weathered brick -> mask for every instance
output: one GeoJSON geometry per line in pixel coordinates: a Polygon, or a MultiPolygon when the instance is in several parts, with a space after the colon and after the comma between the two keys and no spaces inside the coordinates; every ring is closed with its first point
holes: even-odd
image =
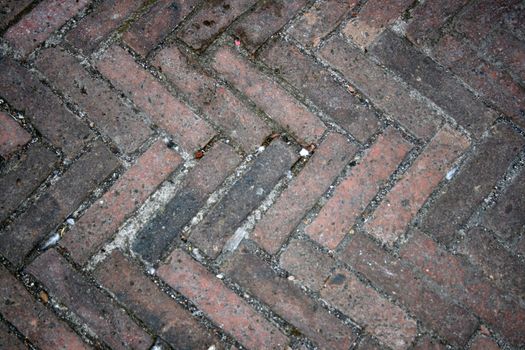
{"type": "Polygon", "coordinates": [[[225,47],[221,47],[214,55],[213,67],[235,86],[251,99],[273,119],[288,129],[294,136],[298,137],[300,142],[308,144],[317,142],[325,130],[324,124],[313,114],[307,110],[305,106],[301,104],[275,82],[261,72],[252,64],[237,54],[232,49],[225,47]]]}
{"type": "Polygon", "coordinates": [[[14,264],[19,265],[36,243],[63,221],[65,217],[75,210],[85,198],[86,194],[92,190],[119,166],[117,159],[101,144],[97,144],[91,151],[84,155],[69,168],[59,181],[53,185],[32,205],[8,227],[0,233],[0,252],[14,264]]]}
{"type": "MultiPolygon", "coordinates": [[[[24,350],[28,347],[12,332],[9,329],[4,323],[0,323],[0,349],[19,350],[24,350]]],[[[0,7],[0,12],[2,9],[0,7]]],[[[0,28],[1,30],[1,25],[0,28]]]]}
{"type": "Polygon", "coordinates": [[[274,326],[259,315],[242,299],[229,289],[218,279],[181,250],[177,249],[171,255],[166,264],[160,266],[157,274],[173,288],[188,298],[216,324],[221,328],[235,337],[240,343],[249,348],[260,349],[283,349],[288,342],[287,338],[274,326]]]}
{"type": "Polygon", "coordinates": [[[222,270],[236,282],[248,290],[248,292],[266,304],[277,313],[320,347],[330,349],[348,349],[350,345],[356,338],[356,334],[347,326],[304,294],[299,287],[288,280],[280,277],[266,263],[253,254],[247,251],[245,247],[241,246],[232,257],[223,264],[222,270]]]}
{"type": "Polygon", "coordinates": [[[17,24],[13,26],[4,34],[4,38],[17,50],[23,55],[27,55],[38,46],[49,38],[49,36],[89,3],[89,0],[51,0],[40,3],[28,14],[21,19],[17,24]]]}
{"type": "Polygon", "coordinates": [[[461,125],[478,137],[489,127],[496,118],[496,114],[488,108],[452,76],[430,58],[415,48],[406,40],[399,37],[391,31],[387,29],[368,50],[374,54],[387,66],[398,74],[406,81],[441,107],[448,113],[461,125]]]}
{"type": "Polygon", "coordinates": [[[218,35],[225,29],[239,16],[257,2],[254,0],[218,0],[208,2],[200,9],[198,13],[185,24],[178,33],[178,37],[186,43],[195,49],[201,49],[206,46],[218,35]]]}
{"type": "Polygon", "coordinates": [[[4,220],[18,205],[38,187],[51,172],[57,159],[56,155],[39,144],[36,144],[29,147],[25,153],[7,163],[4,169],[2,169],[0,177],[0,222],[4,220]]]}
{"type": "Polygon", "coordinates": [[[57,147],[61,147],[67,156],[74,156],[92,134],[87,126],[71,113],[50,90],[30,74],[31,73],[11,59],[4,58],[0,60],[0,95],[10,103],[12,107],[25,113],[27,117],[37,129],[57,147]]]}
{"type": "Polygon", "coordinates": [[[154,121],[171,133],[186,150],[191,151],[205,146],[215,133],[209,124],[194,113],[184,104],[173,96],[148,72],[136,63],[130,55],[118,46],[112,46],[97,63],[97,67],[103,74],[109,78],[116,87],[125,92],[135,103],[140,108],[150,115],[154,121]]]}
{"type": "Polygon", "coordinates": [[[331,63],[335,68],[339,69],[348,80],[370,98],[371,102],[410,130],[418,137],[428,139],[432,137],[438,129],[442,118],[425,103],[413,95],[412,90],[395,80],[393,76],[367,58],[360,50],[351,46],[342,38],[338,36],[332,36],[320,51],[322,57],[331,63]]]}
{"type": "Polygon", "coordinates": [[[409,151],[411,147],[394,128],[388,128],[367,151],[360,162],[341,183],[337,186],[333,195],[323,207],[313,222],[305,228],[305,232],[313,239],[330,249],[335,249],[340,242],[345,236],[356,219],[366,207],[409,151]]]}
{"type": "Polygon", "coordinates": [[[295,16],[295,14],[308,2],[305,0],[277,0],[259,3],[255,11],[249,14],[234,25],[233,30],[235,34],[249,51],[253,52],[291,19],[295,16]]]}
{"type": "Polygon", "coordinates": [[[0,30],[4,30],[11,22],[15,20],[18,15],[32,3],[32,0],[4,0],[0,2],[0,30]]]}
{"type": "Polygon", "coordinates": [[[365,224],[364,229],[369,233],[386,244],[391,245],[402,235],[413,218],[435,188],[448,172],[456,159],[464,152],[469,145],[469,141],[457,131],[446,125],[439,131],[404,175],[383,200],[370,219],[365,224]]]}
{"type": "Polygon", "coordinates": [[[151,7],[146,14],[133,23],[123,36],[123,41],[135,51],[144,57],[174,29],[194,8],[197,3],[198,5],[198,0],[161,0],[151,7]]]}
{"type": "Polygon", "coordinates": [[[489,39],[486,49],[487,53],[493,57],[497,62],[516,74],[520,79],[525,80],[525,68],[523,64],[525,60],[525,50],[523,46],[523,42],[517,38],[510,32],[506,31],[494,33],[492,38],[489,39]]]}
{"type": "Polygon", "coordinates": [[[8,158],[10,154],[19,148],[27,143],[31,140],[31,135],[26,131],[14,120],[7,114],[0,112],[0,155],[4,158],[8,158]]]}
{"type": "Polygon", "coordinates": [[[314,291],[319,291],[323,286],[326,279],[330,276],[330,272],[335,263],[333,259],[329,256],[316,249],[313,243],[303,240],[294,239],[289,244],[285,251],[280,255],[280,266],[292,275],[302,284],[314,291]]]}
{"type": "Polygon", "coordinates": [[[390,256],[371,240],[363,235],[356,234],[341,255],[344,261],[348,263],[356,270],[363,275],[375,285],[403,303],[423,324],[434,330],[441,336],[455,346],[464,346],[477,327],[478,323],[476,318],[464,309],[454,304],[432,291],[431,287],[414,271],[414,267],[405,261],[390,256]]]}
{"type": "Polygon", "coordinates": [[[417,326],[416,321],[410,318],[403,310],[386,299],[373,289],[363,284],[356,276],[345,270],[337,268],[326,282],[325,286],[321,291],[321,297],[325,300],[333,305],[355,321],[370,333],[375,336],[386,345],[394,349],[405,349],[410,346],[417,333],[417,326]]]}
{"type": "Polygon", "coordinates": [[[190,241],[203,250],[203,252],[214,258],[222,251],[223,246],[250,212],[257,208],[262,201],[269,193],[280,179],[297,159],[299,157],[283,142],[278,140],[271,143],[267,148],[254,162],[250,169],[238,180],[227,194],[221,199],[198,225],[191,232],[190,241]]]}
{"type": "Polygon", "coordinates": [[[525,40],[525,29],[522,24],[524,23],[525,15],[525,5],[521,1],[510,7],[509,11],[506,12],[502,18],[501,24],[508,32],[512,33],[517,36],[521,40],[525,40]]]}
{"type": "Polygon", "coordinates": [[[209,151],[205,155],[194,168],[190,170],[180,188],[172,200],[149,222],[139,231],[133,244],[133,251],[149,262],[154,262],[159,259],[174,240],[179,237],[183,228],[197,213],[200,208],[205,204],[208,197],[224,180],[235,168],[240,163],[240,158],[231,147],[219,142],[209,151]]]}
{"type": "Polygon", "coordinates": [[[335,80],[329,71],[325,69],[312,58],[302,53],[298,47],[279,39],[266,48],[260,55],[263,61],[304,94],[340,125],[348,131],[360,141],[364,142],[379,128],[379,121],[372,110],[363,104],[346,89],[335,80]]]}
{"type": "Polygon", "coordinates": [[[80,49],[85,53],[89,53],[97,48],[98,44],[108,37],[110,33],[117,29],[128,17],[142,5],[143,0],[108,0],[99,4],[94,11],[80,21],[77,27],[70,31],[65,38],[71,44],[80,49]]]}
{"type": "Polygon", "coordinates": [[[134,165],[122,175],[116,183],[98,200],[87,210],[61,242],[61,246],[67,248],[74,260],[81,264],[85,264],[91,255],[97,251],[107,239],[111,237],[128,216],[136,210],[151,194],[182,162],[182,158],[174,151],[168,148],[162,141],[158,141],[140,157],[134,165]]]}
{"type": "MultiPolygon", "coordinates": [[[[69,349],[87,349],[89,348],[68,326],[63,323],[43,305],[34,299],[25,289],[4,267],[0,265],[0,311],[3,317],[6,319],[28,338],[35,345],[43,349],[58,349],[62,350],[69,349]]],[[[15,349],[8,346],[3,348],[3,343],[6,339],[0,336],[0,347],[3,349],[15,349]]]]}
{"type": "Polygon", "coordinates": [[[460,258],[449,253],[442,249],[426,235],[416,231],[407,244],[402,247],[400,254],[403,258],[410,261],[419,268],[421,272],[433,279],[453,297],[459,300],[517,346],[523,345],[525,341],[525,308],[521,307],[518,302],[506,296],[503,291],[496,288],[471,265],[460,258]]]}
{"type": "Polygon", "coordinates": [[[448,244],[453,240],[457,229],[467,220],[474,210],[482,201],[493,187],[499,177],[503,175],[510,163],[525,143],[525,140],[505,124],[500,124],[491,130],[491,134],[477,145],[474,153],[463,165],[460,171],[443,190],[443,192],[434,202],[424,218],[421,226],[425,232],[430,233],[439,241],[448,244]]]}
{"type": "Polygon", "coordinates": [[[272,254],[276,253],[284,241],[305,215],[315,204],[318,199],[329,187],[353,156],[356,151],[356,147],[352,145],[340,134],[331,133],[314,154],[305,167],[280,196],[256,226],[253,232],[250,236],[267,251],[272,254]]]}
{"type": "Polygon", "coordinates": [[[322,0],[316,2],[294,25],[289,31],[292,36],[304,45],[317,46],[323,38],[333,30],[347,15],[354,7],[358,2],[355,0],[322,0]]]}
{"type": "Polygon", "coordinates": [[[418,342],[414,345],[414,350],[446,350],[447,348],[442,344],[438,341],[429,337],[430,336],[425,336],[421,338],[420,338],[418,342]]]}
{"type": "Polygon", "coordinates": [[[192,349],[196,348],[207,349],[214,344],[219,349],[218,339],[205,329],[190,312],[186,310],[161,290],[158,286],[145,276],[141,270],[127,259],[119,252],[115,250],[103,263],[98,266],[94,273],[97,280],[115,295],[117,300],[132,310],[135,315],[177,349],[192,349]]]}
{"type": "Polygon", "coordinates": [[[42,51],[36,62],[36,66],[50,81],[54,86],[77,103],[80,107],[102,132],[111,138],[120,149],[126,153],[134,152],[151,136],[152,132],[146,124],[140,119],[139,115],[114,92],[106,81],[91,76],[78,60],[59,47],[42,51]]]}
{"type": "Polygon", "coordinates": [[[474,339],[470,347],[471,350],[499,350],[500,348],[497,343],[493,340],[492,339],[480,334],[478,334],[474,339]]]}
{"type": "Polygon", "coordinates": [[[159,52],[155,59],[154,63],[183,94],[194,104],[200,107],[205,114],[221,126],[229,136],[238,141],[247,152],[259,147],[263,141],[271,132],[268,126],[224,85],[198,69],[199,64],[182,53],[176,46],[172,45],[159,52]]]}
{"type": "Polygon", "coordinates": [[[410,0],[370,0],[365,3],[356,17],[351,19],[342,30],[343,34],[350,38],[355,43],[364,49],[368,46],[392,23],[414,2],[410,0]]]}

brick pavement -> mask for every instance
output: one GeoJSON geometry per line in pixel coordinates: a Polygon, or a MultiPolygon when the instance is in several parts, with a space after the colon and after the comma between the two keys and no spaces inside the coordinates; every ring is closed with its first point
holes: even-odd
{"type": "Polygon", "coordinates": [[[525,5],[520,0],[212,0],[0,0],[0,349],[406,349],[525,349],[525,5]]]}

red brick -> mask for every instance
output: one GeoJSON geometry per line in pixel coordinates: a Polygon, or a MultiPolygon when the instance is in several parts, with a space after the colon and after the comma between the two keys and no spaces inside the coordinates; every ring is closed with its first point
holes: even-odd
{"type": "Polygon", "coordinates": [[[171,255],[166,264],[159,266],[158,275],[176,290],[188,298],[216,324],[225,331],[231,334],[243,345],[249,348],[260,349],[280,349],[285,347],[288,342],[287,338],[274,326],[256,313],[246,302],[229,289],[218,279],[181,250],[177,249],[171,255]]]}
{"type": "Polygon", "coordinates": [[[320,347],[328,349],[348,349],[356,338],[356,334],[347,326],[303,293],[299,286],[284,278],[278,276],[267,263],[248,251],[242,246],[224,263],[222,268],[234,281],[248,290],[248,292],[266,304],[275,312],[298,329],[302,333],[320,347]]]}
{"type": "Polygon", "coordinates": [[[438,130],[442,118],[425,103],[413,95],[412,90],[395,80],[392,75],[366,57],[360,50],[349,45],[345,40],[338,36],[332,36],[320,50],[321,56],[342,72],[345,77],[355,86],[368,96],[374,105],[399,122],[418,137],[428,139],[432,137],[438,130]]]}
{"type": "Polygon", "coordinates": [[[115,86],[123,91],[134,101],[136,105],[150,115],[154,121],[171,133],[186,150],[191,151],[205,146],[215,133],[208,123],[196,115],[184,104],[172,95],[149,73],[136,63],[130,55],[117,46],[112,46],[97,63],[97,68],[112,81],[115,86]]]}
{"type": "Polygon", "coordinates": [[[314,240],[330,249],[335,249],[351,227],[356,219],[366,207],[379,190],[383,186],[410,149],[410,146],[394,128],[388,128],[365,154],[360,162],[341,183],[337,186],[333,195],[324,206],[311,224],[306,227],[305,232],[314,240]]]}
{"type": "Polygon", "coordinates": [[[78,272],[73,269],[59,253],[52,249],[41,255],[27,268],[27,272],[31,273],[47,287],[50,294],[76,314],[78,318],[97,334],[103,341],[113,349],[146,348],[152,345],[152,338],[143,330],[128,316],[124,310],[114,305],[111,299],[89,282],[78,272]]]}
{"type": "Polygon", "coordinates": [[[229,191],[191,232],[190,241],[200,248],[205,253],[214,258],[218,256],[225,244],[249,213],[256,209],[277,183],[291,167],[298,157],[284,142],[277,140],[269,145],[261,155],[257,157],[250,169],[237,181],[229,191]]]}
{"type": "Polygon", "coordinates": [[[24,68],[14,61],[6,58],[0,60],[0,96],[8,101],[12,107],[20,111],[24,111],[25,115],[38,131],[52,143],[63,150],[67,156],[72,157],[80,150],[83,145],[92,135],[88,127],[84,124],[66,108],[63,104],[50,90],[34,77],[24,68]]]}
{"type": "Polygon", "coordinates": [[[316,151],[305,167],[265,214],[262,220],[257,224],[251,237],[265,249],[272,254],[276,253],[284,241],[305,215],[315,204],[319,198],[329,187],[335,179],[352,158],[357,149],[352,145],[341,135],[332,132],[316,151]]]}
{"type": "Polygon", "coordinates": [[[360,141],[364,143],[379,128],[379,121],[372,109],[364,105],[334,78],[330,72],[319,64],[311,57],[305,54],[296,46],[283,40],[278,40],[263,50],[260,55],[263,61],[282,76],[296,88],[303,93],[335,121],[360,141]]]}
{"type": "Polygon", "coordinates": [[[0,222],[4,220],[14,209],[41,184],[52,171],[57,159],[56,155],[39,144],[34,144],[28,148],[26,152],[18,157],[12,159],[2,170],[2,174],[0,184],[0,222]]]}
{"type": "Polygon", "coordinates": [[[495,58],[497,62],[505,66],[523,80],[525,80],[525,68],[523,64],[525,61],[525,50],[523,46],[523,42],[517,38],[510,32],[497,32],[488,42],[486,50],[489,54],[495,58]]]}
{"type": "Polygon", "coordinates": [[[305,240],[294,239],[289,244],[284,252],[280,255],[280,266],[289,272],[300,283],[317,292],[322,288],[326,279],[330,276],[330,272],[336,262],[328,255],[316,249],[314,244],[305,240]]]}
{"type": "Polygon", "coordinates": [[[180,0],[176,1],[170,0],[161,0],[151,7],[146,14],[133,23],[123,36],[123,41],[139,54],[144,57],[162,41],[194,8],[197,3],[198,5],[198,0],[180,0]]]}
{"type": "Polygon", "coordinates": [[[87,0],[51,0],[40,3],[28,14],[21,19],[17,24],[13,26],[4,34],[4,38],[17,50],[25,56],[42,43],[47,40],[52,33],[66,23],[72,17],[90,2],[87,0]]]}
{"type": "Polygon", "coordinates": [[[525,344],[525,309],[516,301],[506,296],[503,291],[493,287],[489,281],[478,273],[474,267],[463,260],[443,250],[433,240],[419,232],[415,232],[406,245],[402,247],[401,256],[414,264],[425,274],[434,280],[452,296],[460,301],[507,338],[512,343],[519,346],[525,344]]]}
{"type": "Polygon", "coordinates": [[[158,333],[176,349],[190,349],[194,348],[207,349],[213,345],[219,348],[218,339],[214,336],[193,317],[190,311],[186,310],[166,294],[153,282],[145,276],[141,270],[127,259],[119,251],[114,251],[103,263],[98,266],[94,273],[97,280],[115,295],[116,299],[128,308],[151,329],[158,333]]]}
{"type": "Polygon", "coordinates": [[[416,49],[406,40],[396,35],[391,30],[386,30],[369,49],[384,64],[424,95],[433,101],[454,118],[457,122],[476,136],[480,137],[486,129],[490,126],[497,116],[495,112],[487,107],[469,91],[452,75],[422,52],[416,49]]]}
{"type": "MultiPolygon", "coordinates": [[[[4,267],[0,265],[0,311],[3,317],[7,320],[26,336],[35,345],[43,349],[89,349],[75,333],[44,306],[33,298],[25,289],[4,267]]],[[[2,346],[5,339],[0,332],[0,347],[3,349],[14,349],[14,348],[2,346]]]]}
{"type": "Polygon", "coordinates": [[[450,169],[454,162],[469,145],[469,140],[452,128],[445,125],[430,142],[402,178],[386,196],[364,227],[367,232],[386,244],[391,245],[404,233],[408,225],[434,189],[450,169]]]}
{"type": "Polygon", "coordinates": [[[59,180],[48,189],[45,193],[8,227],[0,233],[0,252],[14,264],[20,265],[25,256],[39,240],[49,233],[80,205],[88,193],[92,190],[117,168],[118,160],[101,144],[97,144],[91,151],[85,154],[72,165],[59,180]]]}
{"type": "Polygon", "coordinates": [[[185,24],[178,33],[178,37],[186,43],[195,49],[200,49],[206,46],[218,35],[223,31],[240,15],[257,2],[254,0],[218,0],[207,2],[190,21],[185,24]]]}
{"type": "Polygon", "coordinates": [[[10,154],[17,150],[20,147],[28,143],[31,139],[31,135],[26,131],[12,118],[8,115],[0,111],[0,155],[4,158],[8,158],[10,154]]]}
{"type": "Polygon", "coordinates": [[[19,350],[24,350],[28,347],[12,332],[9,329],[4,323],[0,323],[0,349],[19,350]]]}
{"type": "Polygon", "coordinates": [[[308,144],[317,142],[325,130],[324,124],[313,114],[307,110],[305,106],[301,104],[276,83],[258,71],[255,66],[238,55],[233,50],[226,47],[221,47],[214,55],[213,67],[224,76],[224,78],[234,85],[251,99],[273,119],[285,127],[303,143],[308,144]]]}
{"type": "Polygon", "coordinates": [[[382,342],[393,349],[407,349],[413,341],[417,333],[417,325],[416,321],[410,318],[403,310],[386,299],[373,289],[363,284],[356,276],[345,270],[341,269],[337,269],[326,282],[325,286],[321,291],[321,298],[322,298],[333,305],[355,321],[382,342]]]}
{"type": "Polygon", "coordinates": [[[182,158],[175,152],[165,146],[163,142],[158,141],[140,157],[134,165],[122,175],[116,183],[98,200],[87,210],[61,242],[62,246],[68,249],[73,259],[80,264],[85,264],[91,255],[101,247],[107,239],[111,237],[126,218],[136,210],[151,194],[182,162],[182,158]]]}
{"type": "Polygon", "coordinates": [[[0,2],[0,30],[4,30],[9,24],[15,20],[18,15],[32,3],[32,0],[4,0],[0,2]]]}
{"type": "Polygon", "coordinates": [[[424,337],[419,339],[419,341],[415,344],[414,349],[415,350],[446,350],[447,348],[438,341],[429,337],[430,336],[426,336],[424,337]]]}
{"type": "Polygon", "coordinates": [[[122,151],[129,153],[136,151],[153,133],[148,126],[140,119],[138,114],[113,91],[108,83],[101,79],[92,77],[80,62],[61,48],[45,49],[39,56],[36,62],[36,66],[43,74],[47,76],[51,83],[65,95],[73,99],[103,133],[111,138],[122,151]]]}
{"type": "Polygon", "coordinates": [[[200,107],[207,116],[224,128],[227,134],[240,143],[244,150],[251,151],[259,147],[265,138],[272,133],[260,118],[242,102],[223,84],[204,73],[198,68],[199,64],[182,53],[176,46],[172,45],[159,52],[154,62],[175,86],[180,91],[194,104],[200,107]]]}
{"type": "Polygon", "coordinates": [[[108,0],[101,3],[87,16],[80,21],[77,27],[70,31],[65,37],[68,42],[86,53],[88,53],[96,49],[99,43],[105,39],[125,21],[128,16],[129,16],[141,6],[144,0],[108,0]]]}
{"type": "Polygon", "coordinates": [[[276,0],[274,1],[259,3],[255,11],[249,14],[234,25],[233,30],[236,36],[240,38],[242,43],[249,51],[253,52],[269,38],[288,22],[308,2],[305,0],[276,0]]]}
{"type": "Polygon", "coordinates": [[[474,339],[471,345],[470,349],[473,350],[499,350],[500,348],[497,343],[493,340],[485,336],[481,335],[477,335],[474,339]]]}
{"type": "Polygon", "coordinates": [[[387,27],[397,19],[413,2],[412,0],[371,0],[366,2],[359,12],[357,16],[347,23],[342,32],[359,46],[364,48],[371,44],[379,35],[387,27]]]}
{"type": "Polygon", "coordinates": [[[373,284],[404,304],[413,315],[425,325],[434,330],[441,336],[455,346],[464,346],[468,341],[478,325],[477,319],[464,309],[449,301],[433,291],[431,286],[416,273],[413,266],[405,261],[391,256],[384,251],[373,241],[361,234],[356,234],[352,239],[347,247],[342,251],[341,256],[345,262],[349,263],[355,270],[365,276],[373,284]]]}
{"type": "Polygon", "coordinates": [[[289,32],[292,36],[304,45],[314,46],[318,46],[322,38],[329,34],[347,15],[358,2],[355,0],[322,0],[315,3],[291,28],[289,32]]]}
{"type": "Polygon", "coordinates": [[[425,232],[429,233],[440,242],[448,244],[454,240],[456,231],[465,223],[473,212],[482,202],[492,189],[496,182],[504,173],[521,148],[525,144],[525,140],[509,126],[504,124],[499,124],[491,130],[490,134],[479,143],[472,154],[448,185],[444,187],[439,197],[435,200],[423,219],[421,225],[425,232]]]}

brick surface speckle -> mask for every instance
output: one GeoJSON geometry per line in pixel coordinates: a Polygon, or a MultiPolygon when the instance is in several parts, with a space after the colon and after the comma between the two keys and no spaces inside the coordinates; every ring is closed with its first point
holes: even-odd
{"type": "Polygon", "coordinates": [[[31,135],[26,131],[13,119],[8,115],[4,113],[0,112],[0,157],[8,158],[10,154],[19,148],[27,143],[31,140],[31,135]]]}

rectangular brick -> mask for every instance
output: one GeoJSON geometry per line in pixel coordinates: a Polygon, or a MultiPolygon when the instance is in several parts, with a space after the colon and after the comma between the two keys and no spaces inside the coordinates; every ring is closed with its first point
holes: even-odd
{"type": "Polygon", "coordinates": [[[248,251],[245,247],[241,247],[224,264],[221,269],[237,283],[248,290],[248,292],[266,304],[275,312],[298,329],[302,333],[320,347],[330,349],[348,349],[357,336],[352,329],[345,325],[341,321],[317,304],[303,293],[300,287],[288,280],[278,276],[267,263],[248,251]]]}
{"type": "Polygon", "coordinates": [[[394,79],[392,75],[366,57],[360,50],[351,46],[342,38],[338,36],[332,36],[321,49],[320,54],[337,69],[354,85],[370,98],[371,102],[420,138],[429,139],[437,132],[443,118],[424,102],[413,95],[413,91],[394,79]]]}
{"type": "MultiPolygon", "coordinates": [[[[22,340],[19,339],[4,323],[0,323],[0,349],[19,350],[23,350],[27,349],[27,347],[22,340]]],[[[3,8],[0,8],[0,12],[1,10],[3,8]]],[[[1,25],[0,28],[1,30],[1,25]]]]}
{"type": "Polygon", "coordinates": [[[399,307],[393,304],[373,289],[363,284],[354,274],[342,269],[336,269],[326,282],[325,287],[321,290],[320,294],[322,298],[333,305],[354,320],[371,334],[375,336],[384,344],[392,348],[401,350],[409,347],[417,334],[417,322],[411,318],[399,307]]]}
{"type": "Polygon", "coordinates": [[[34,77],[30,73],[30,72],[11,59],[4,58],[0,60],[0,95],[10,103],[12,107],[19,111],[23,111],[25,115],[42,135],[48,139],[56,146],[63,149],[67,156],[71,157],[75,155],[86,141],[93,136],[88,127],[69,111],[57,97],[50,90],[34,77]]]}
{"type": "Polygon", "coordinates": [[[39,256],[26,270],[37,278],[47,287],[50,294],[76,314],[78,318],[97,334],[99,338],[113,349],[146,348],[152,345],[152,338],[128,316],[124,310],[114,305],[112,300],[91,283],[87,281],[85,277],[70,266],[67,262],[56,250],[52,249],[39,256]]]}
{"type": "Polygon", "coordinates": [[[464,87],[455,78],[422,52],[416,49],[406,40],[387,30],[378,39],[368,50],[375,55],[388,67],[398,74],[403,79],[446,111],[461,125],[478,137],[490,126],[497,116],[493,111],[483,105],[483,103],[464,87]]]}
{"type": "Polygon", "coordinates": [[[176,28],[179,24],[194,8],[200,2],[197,0],[161,0],[152,6],[145,15],[141,17],[135,22],[131,26],[123,35],[123,41],[139,54],[144,57],[152,50],[172,31],[176,28]]]}
{"type": "Polygon", "coordinates": [[[153,192],[182,162],[182,158],[174,151],[170,149],[161,141],[157,141],[154,145],[143,154],[132,167],[127,170],[110,189],[85,212],[60,243],[63,247],[67,248],[74,260],[81,265],[85,264],[91,255],[97,251],[115,232],[125,219],[131,215],[153,192]]]}
{"type": "MultiPolygon", "coordinates": [[[[69,327],[60,320],[42,304],[33,298],[20,282],[11,275],[6,268],[0,265],[0,314],[26,336],[35,345],[43,349],[90,349],[82,341],[69,327]]],[[[0,329],[0,348],[5,349],[15,349],[15,347],[4,346],[3,342],[9,340],[4,338],[0,329]]]]}
{"type": "Polygon", "coordinates": [[[457,131],[446,125],[434,137],[400,180],[385,197],[370,219],[366,222],[364,229],[369,233],[386,244],[392,246],[397,239],[404,234],[408,225],[438,184],[445,176],[455,161],[469,146],[469,141],[457,131]]]}
{"type": "Polygon", "coordinates": [[[77,103],[80,107],[102,132],[113,140],[118,147],[125,153],[131,153],[137,150],[153,133],[149,128],[140,118],[139,114],[130,106],[123,101],[117,93],[113,91],[108,83],[101,79],[91,76],[78,60],[61,48],[53,48],[42,51],[35,63],[37,68],[47,77],[52,85],[77,103]]]}
{"type": "Polygon", "coordinates": [[[292,44],[282,40],[274,41],[272,45],[268,46],[261,52],[260,57],[264,62],[304,94],[341,126],[348,131],[360,141],[364,143],[379,128],[379,121],[373,110],[363,104],[345,88],[333,78],[332,74],[309,56],[303,54],[299,48],[292,44]]]}
{"type": "Polygon", "coordinates": [[[10,161],[2,170],[0,185],[0,222],[7,218],[12,211],[41,184],[52,171],[57,160],[57,156],[53,152],[48,150],[40,144],[34,144],[28,148],[26,152],[19,157],[10,161]]]}
{"type": "Polygon", "coordinates": [[[17,150],[19,147],[23,146],[28,143],[31,139],[31,135],[24,129],[12,118],[6,113],[0,112],[0,156],[6,159],[8,158],[10,154],[17,150]]]}
{"type": "Polygon", "coordinates": [[[235,168],[240,162],[240,158],[231,147],[223,143],[218,143],[211,150],[207,152],[194,168],[190,170],[177,193],[162,210],[139,231],[133,244],[132,248],[134,252],[140,255],[143,259],[153,263],[160,259],[172,242],[179,237],[183,229],[197,213],[204,204],[209,196],[225,179],[235,168]]]}
{"type": "Polygon", "coordinates": [[[305,106],[301,104],[275,82],[264,75],[252,64],[237,54],[231,49],[226,47],[222,47],[215,53],[212,66],[227,80],[256,103],[258,106],[274,120],[282,125],[298,138],[301,143],[309,144],[317,142],[325,130],[324,124],[313,114],[307,110],[305,106]]]}
{"type": "Polygon", "coordinates": [[[308,211],[312,208],[352,158],[357,149],[346,140],[344,136],[332,132],[315,152],[302,171],[298,174],[263,217],[256,226],[250,237],[258,243],[267,251],[272,254],[276,253],[282,244],[308,211]]]}
{"type": "Polygon", "coordinates": [[[439,197],[435,200],[430,209],[422,220],[421,226],[425,232],[430,233],[440,242],[448,244],[453,241],[457,229],[466,222],[475,209],[489,193],[498,179],[502,176],[511,162],[525,143],[525,140],[510,127],[504,124],[500,124],[491,130],[491,134],[480,141],[471,157],[463,165],[461,169],[443,190],[439,197]]]}
{"type": "Polygon", "coordinates": [[[361,234],[356,234],[352,239],[347,247],[341,254],[341,258],[348,263],[358,272],[362,274],[375,285],[406,306],[411,313],[426,326],[434,330],[441,336],[455,346],[464,346],[468,341],[478,326],[478,322],[476,318],[464,309],[454,304],[432,290],[430,285],[414,271],[414,267],[405,261],[391,256],[384,251],[373,241],[361,234]]]}
{"type": "Polygon", "coordinates": [[[77,27],[70,31],[65,37],[66,41],[70,43],[81,50],[85,53],[89,53],[97,48],[100,42],[104,40],[115,30],[134,12],[143,4],[144,0],[106,0],[99,4],[89,15],[85,17],[79,22],[77,27]]]}
{"type": "Polygon", "coordinates": [[[97,144],[92,150],[85,154],[73,164],[60,179],[48,189],[45,193],[8,227],[0,233],[0,252],[15,265],[20,265],[26,255],[40,239],[50,232],[81,204],[87,194],[92,190],[117,168],[118,160],[101,144],[97,144]]]}
{"type": "Polygon", "coordinates": [[[172,287],[192,301],[210,319],[222,329],[232,335],[244,346],[255,349],[283,349],[288,343],[288,339],[274,326],[254,311],[250,305],[229,289],[217,278],[189,256],[177,248],[171,255],[166,264],[159,266],[158,275],[172,287]]]}
{"type": "Polygon", "coordinates": [[[218,35],[223,31],[239,16],[256,3],[256,0],[218,0],[216,1],[208,1],[181,29],[178,34],[178,37],[193,48],[198,50],[207,46],[218,35]]]}
{"type": "Polygon", "coordinates": [[[271,134],[269,127],[249,108],[232,93],[226,86],[199,69],[199,64],[183,53],[173,44],[159,52],[153,62],[167,77],[173,85],[188,98],[191,103],[199,107],[206,116],[221,126],[230,137],[240,143],[244,150],[248,152],[252,151],[259,147],[267,136],[271,134]]]}
{"type": "Polygon", "coordinates": [[[371,0],[366,2],[360,10],[356,17],[351,19],[342,30],[342,33],[348,37],[360,47],[365,48],[375,41],[375,39],[407,9],[413,2],[412,0],[371,0]]]}
{"type": "Polygon", "coordinates": [[[246,49],[253,53],[269,38],[274,34],[290,20],[294,17],[299,10],[307,4],[307,0],[276,0],[258,4],[255,10],[233,26],[233,32],[241,41],[246,49]]]}
{"type": "Polygon", "coordinates": [[[336,188],[332,197],[328,200],[312,223],[306,227],[305,232],[314,240],[330,249],[335,249],[348,232],[356,219],[367,206],[407,154],[411,147],[394,128],[388,128],[366,152],[359,163],[336,188]]]}
{"type": "Polygon", "coordinates": [[[114,294],[117,300],[128,308],[151,329],[158,334],[176,349],[191,349],[195,348],[208,349],[213,345],[217,348],[222,348],[217,338],[204,327],[192,316],[191,312],[186,310],[166,294],[135,265],[122,255],[119,251],[115,250],[103,263],[98,266],[94,273],[96,279],[104,286],[114,294]]]}
{"type": "Polygon", "coordinates": [[[150,115],[155,122],[172,134],[185,150],[192,151],[204,147],[216,133],[209,124],[194,113],[184,104],[176,98],[149,73],[136,63],[129,54],[118,46],[112,46],[101,58],[97,63],[97,67],[117,88],[121,90],[134,101],[136,105],[150,115]]]}
{"type": "Polygon", "coordinates": [[[288,31],[293,37],[303,44],[309,46],[318,46],[322,38],[329,34],[347,15],[357,5],[358,1],[354,0],[322,0],[316,2],[288,31]]]}
{"type": "Polygon", "coordinates": [[[88,0],[51,0],[40,3],[34,8],[15,25],[10,28],[4,35],[4,38],[18,51],[23,55],[26,56],[38,46],[49,38],[52,33],[57,30],[91,1],[88,0]]]}
{"type": "Polygon", "coordinates": [[[214,258],[220,254],[224,245],[249,213],[256,209],[277,183],[291,167],[298,157],[283,141],[276,140],[256,159],[250,168],[233,186],[229,191],[191,232],[190,241],[200,248],[208,255],[214,258]]]}
{"type": "Polygon", "coordinates": [[[503,291],[496,288],[472,266],[460,258],[445,251],[427,236],[419,232],[415,232],[406,245],[402,247],[400,254],[403,258],[409,260],[425,274],[434,280],[452,296],[460,301],[507,338],[510,342],[517,346],[525,345],[525,309],[519,303],[506,295],[503,291]]]}
{"type": "Polygon", "coordinates": [[[15,20],[19,14],[23,12],[33,1],[31,0],[4,0],[0,2],[0,32],[7,28],[9,24],[15,20]]]}

